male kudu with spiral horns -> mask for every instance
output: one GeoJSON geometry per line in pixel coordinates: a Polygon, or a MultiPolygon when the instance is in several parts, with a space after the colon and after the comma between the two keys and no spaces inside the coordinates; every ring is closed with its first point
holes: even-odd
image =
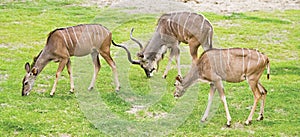
{"type": "MultiPolygon", "coordinates": [[[[144,70],[147,77],[151,77],[153,70],[156,70],[155,65],[158,65],[159,61],[161,60],[167,49],[170,49],[170,55],[167,67],[163,75],[165,79],[169,70],[172,59],[175,56],[178,71],[178,75],[181,75],[180,64],[180,52],[179,47],[180,41],[189,45],[190,53],[194,62],[197,58],[197,54],[199,46],[202,45],[203,49],[207,50],[212,48],[212,44],[213,28],[209,21],[202,15],[190,12],[174,12],[172,13],[164,14],[159,18],[156,30],[153,35],[148,44],[144,48],[139,41],[132,37],[133,28],[130,34],[130,38],[137,43],[140,47],[140,51],[137,55],[139,60],[135,61],[130,58],[129,60],[132,64],[136,64],[141,66],[144,70]]],[[[131,57],[129,50],[124,46],[113,43],[115,46],[119,46],[125,49],[130,57],[131,57]]]]}

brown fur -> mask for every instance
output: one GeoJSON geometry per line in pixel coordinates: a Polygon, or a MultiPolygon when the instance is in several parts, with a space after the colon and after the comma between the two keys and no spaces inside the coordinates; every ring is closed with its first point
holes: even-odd
{"type": "MultiPolygon", "coordinates": [[[[110,47],[112,39],[112,35],[110,31],[102,25],[98,24],[85,24],[64,28],[60,28],[50,32],[47,41],[46,45],[44,48],[34,60],[30,69],[35,70],[38,72],[34,79],[43,69],[50,61],[59,62],[59,65],[56,74],[56,78],[50,95],[53,95],[55,92],[57,82],[61,72],[66,65],[70,76],[71,89],[70,90],[72,93],[74,89],[74,85],[72,77],[71,61],[70,58],[72,56],[85,56],[91,53],[94,65],[94,73],[89,89],[91,90],[94,86],[95,80],[100,68],[99,54],[105,59],[112,69],[114,75],[114,79],[116,84],[116,90],[119,91],[119,83],[115,64],[113,60],[110,55],[110,47]]],[[[24,79],[30,79],[30,71],[26,75],[24,79]]],[[[32,88],[24,88],[26,89],[30,89],[29,91],[22,91],[26,96],[32,88]]],[[[23,81],[23,90],[25,85],[23,81]]],[[[34,81],[31,80],[32,86],[34,81]]]]}
{"type": "Polygon", "coordinates": [[[216,89],[217,89],[222,100],[225,108],[227,120],[227,125],[230,126],[231,119],[226,101],[226,99],[223,86],[222,81],[232,82],[234,83],[241,82],[247,80],[252,91],[254,96],[254,102],[253,107],[247,120],[245,123],[250,124],[252,120],[252,117],[258,102],[261,99],[262,102],[260,110],[260,115],[258,120],[263,120],[264,105],[267,92],[259,80],[265,68],[267,67],[267,72],[269,77],[270,69],[269,60],[267,56],[255,50],[248,49],[244,48],[231,48],[229,49],[213,49],[205,51],[200,57],[197,61],[192,67],[189,73],[183,78],[177,77],[176,84],[176,90],[174,94],[175,97],[179,97],[183,95],[185,89],[197,81],[203,81],[211,83],[211,87],[209,99],[206,111],[201,121],[205,121],[208,115],[209,111],[212,101],[212,97],[216,89]]]}

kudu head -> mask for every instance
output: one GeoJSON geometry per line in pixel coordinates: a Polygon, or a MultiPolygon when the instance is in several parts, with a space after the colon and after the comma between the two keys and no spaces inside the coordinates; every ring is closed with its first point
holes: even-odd
{"type": "Polygon", "coordinates": [[[175,83],[174,84],[175,88],[176,87],[174,94],[174,97],[177,98],[181,97],[184,93],[185,91],[185,90],[182,85],[183,78],[181,76],[177,76],[176,79],[175,83]]]}
{"type": "Polygon", "coordinates": [[[135,61],[131,59],[131,55],[128,49],[125,47],[121,45],[118,45],[113,42],[111,43],[116,46],[121,47],[126,50],[126,51],[128,55],[128,60],[133,64],[140,65],[143,69],[147,77],[149,78],[152,76],[152,72],[155,70],[158,65],[158,61],[163,57],[163,54],[166,53],[161,51],[166,49],[162,48],[161,40],[159,34],[155,34],[147,45],[146,47],[143,47],[141,43],[136,39],[132,37],[132,34],[134,30],[134,28],[132,28],[130,34],[130,39],[137,43],[139,45],[140,49],[140,50],[137,54],[138,59],[139,60],[135,61]]]}
{"type": "Polygon", "coordinates": [[[27,62],[25,65],[26,74],[23,79],[22,84],[23,84],[22,89],[22,96],[26,96],[29,95],[30,92],[34,84],[36,77],[38,73],[38,68],[35,67],[31,68],[29,63],[27,62]]]}

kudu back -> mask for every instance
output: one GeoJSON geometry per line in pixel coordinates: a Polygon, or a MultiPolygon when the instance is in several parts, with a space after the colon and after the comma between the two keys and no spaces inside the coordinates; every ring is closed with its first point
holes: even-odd
{"type": "Polygon", "coordinates": [[[69,77],[70,75],[70,92],[74,92],[74,84],[72,76],[71,62],[70,57],[73,56],[85,56],[89,54],[92,56],[92,60],[94,65],[94,73],[90,85],[88,89],[91,90],[94,86],[98,72],[99,72],[101,65],[100,66],[99,54],[105,59],[112,69],[116,86],[116,91],[118,91],[120,87],[115,63],[111,57],[110,52],[110,47],[112,39],[112,33],[105,27],[99,24],[85,24],[64,28],[56,29],[50,32],[45,46],[40,52],[37,57],[34,58],[32,65],[27,62],[25,65],[26,74],[23,80],[22,96],[29,95],[34,83],[36,78],[40,73],[43,69],[50,61],[59,62],[58,68],[56,74],[56,78],[53,85],[50,95],[53,96],[55,92],[58,79],[61,73],[65,66],[67,66],[69,77]]]}
{"type": "Polygon", "coordinates": [[[170,49],[170,54],[168,64],[165,71],[163,75],[164,79],[166,77],[171,65],[172,59],[175,56],[178,71],[178,75],[181,75],[180,64],[180,54],[179,45],[181,42],[185,43],[189,45],[190,54],[194,62],[197,58],[197,54],[199,46],[202,45],[203,49],[206,50],[213,48],[212,47],[213,28],[209,21],[202,15],[190,12],[172,12],[174,13],[163,14],[159,19],[157,25],[156,30],[153,35],[148,44],[144,48],[139,41],[132,37],[133,28],[130,34],[130,38],[137,43],[140,47],[140,51],[137,55],[138,59],[135,64],[139,65],[143,68],[145,72],[147,77],[151,77],[152,71],[156,69],[155,66],[158,66],[159,61],[161,60],[167,49],[170,49]]]}

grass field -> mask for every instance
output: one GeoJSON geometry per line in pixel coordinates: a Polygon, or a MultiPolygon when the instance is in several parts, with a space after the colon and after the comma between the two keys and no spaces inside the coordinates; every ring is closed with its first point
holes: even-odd
{"type": "MultiPolygon", "coordinates": [[[[117,65],[121,84],[120,93],[115,93],[111,70],[107,63],[101,58],[102,67],[98,76],[96,86],[93,91],[87,91],[88,86],[93,69],[92,62],[90,56],[78,58],[72,58],[75,81],[75,94],[69,94],[69,77],[66,71],[63,72],[58,84],[55,96],[51,98],[49,94],[54,81],[57,64],[52,62],[46,66],[42,73],[38,76],[31,94],[26,97],[21,97],[22,81],[25,74],[24,66],[26,62],[32,62],[32,58],[37,55],[44,46],[49,32],[57,28],[89,23],[101,23],[112,31],[114,41],[127,44],[133,52],[138,49],[133,42],[128,41],[131,27],[135,27],[134,36],[146,44],[154,29],[159,14],[127,14],[119,10],[111,10],[107,8],[100,9],[96,7],[82,7],[79,1],[70,1],[66,2],[56,1],[43,1],[39,2],[6,2],[0,3],[0,109],[0,136],[151,136],[285,136],[299,136],[300,132],[300,47],[300,10],[261,12],[235,13],[231,15],[221,15],[213,13],[203,13],[210,21],[214,27],[214,47],[235,47],[256,48],[269,56],[271,63],[271,80],[266,80],[266,73],[261,77],[261,81],[268,91],[264,120],[259,122],[255,121],[249,126],[243,126],[244,122],[248,116],[253,100],[253,96],[246,82],[236,84],[224,83],[227,100],[232,119],[232,128],[225,128],[226,121],[224,108],[219,99],[218,95],[215,96],[213,109],[207,123],[199,123],[207,103],[209,84],[197,84],[190,88],[181,99],[175,100],[172,95],[174,89],[173,85],[176,74],[176,69],[172,69],[166,79],[161,78],[162,72],[166,65],[167,59],[161,62],[160,70],[152,79],[147,79],[142,69],[138,66],[130,65],[123,50],[112,46],[111,53],[117,65]]],[[[182,61],[184,74],[188,71],[190,62],[187,46],[182,43],[182,61]]],[[[253,118],[257,118],[258,108],[253,118]]]]}

